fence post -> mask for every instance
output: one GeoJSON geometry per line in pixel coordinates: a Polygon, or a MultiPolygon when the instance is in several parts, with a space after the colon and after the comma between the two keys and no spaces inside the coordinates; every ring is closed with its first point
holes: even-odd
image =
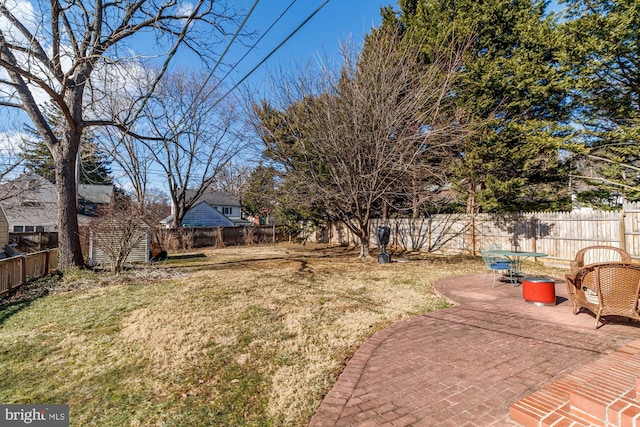
{"type": "Polygon", "coordinates": [[[395,219],[394,222],[395,227],[395,231],[393,235],[394,236],[394,240],[393,245],[397,248],[399,244],[398,245],[399,227],[399,223],[398,219],[395,219]]]}
{"type": "Polygon", "coordinates": [[[472,216],[471,230],[472,248],[471,246],[472,251],[471,255],[474,256],[476,255],[476,217],[474,213],[472,216]]]}
{"type": "Polygon", "coordinates": [[[26,283],[27,281],[26,261],[26,256],[22,255],[20,256],[21,262],[21,283],[26,283]]]}
{"type": "Polygon", "coordinates": [[[532,247],[531,248],[532,252],[537,252],[537,237],[539,233],[539,222],[540,222],[537,218],[533,217],[532,219],[533,229],[531,232],[532,247]]]}
{"type": "Polygon", "coordinates": [[[625,218],[626,214],[624,206],[623,206],[621,210],[619,222],[620,244],[620,248],[626,250],[626,237],[625,218]]]}

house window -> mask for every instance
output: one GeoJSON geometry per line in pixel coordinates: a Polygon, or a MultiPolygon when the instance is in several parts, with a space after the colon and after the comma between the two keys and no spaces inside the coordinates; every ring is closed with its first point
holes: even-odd
{"type": "Polygon", "coordinates": [[[17,232],[22,232],[24,231],[24,227],[22,226],[14,226],[14,230],[12,231],[17,232]]]}
{"type": "Polygon", "coordinates": [[[45,231],[45,227],[43,226],[36,226],[36,232],[43,232],[45,231]]]}
{"type": "Polygon", "coordinates": [[[34,230],[34,226],[25,226],[25,232],[33,232],[34,230]]]}
{"type": "Polygon", "coordinates": [[[225,215],[227,216],[232,214],[232,208],[230,207],[223,207],[222,210],[223,215],[225,215]]]}

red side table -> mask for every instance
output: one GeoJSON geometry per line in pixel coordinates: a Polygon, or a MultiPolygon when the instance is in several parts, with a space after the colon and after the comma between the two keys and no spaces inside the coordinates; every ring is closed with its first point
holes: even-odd
{"type": "Polygon", "coordinates": [[[521,279],[522,285],[523,298],[528,302],[534,303],[536,305],[556,305],[555,287],[555,283],[553,279],[542,277],[525,277],[521,279]]]}

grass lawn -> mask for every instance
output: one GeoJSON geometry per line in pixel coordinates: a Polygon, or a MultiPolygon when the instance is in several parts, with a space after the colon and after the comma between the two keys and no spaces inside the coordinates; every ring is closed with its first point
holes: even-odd
{"type": "Polygon", "coordinates": [[[447,303],[433,293],[433,283],[442,277],[483,272],[481,258],[416,256],[406,262],[378,264],[375,258],[360,260],[353,249],[321,246],[274,245],[203,250],[174,257],[158,265],[115,276],[105,273],[81,272],[67,275],[53,285],[50,295],[0,305],[0,403],[69,403],[71,425],[119,426],[130,425],[209,426],[214,425],[305,426],[355,350],[375,332],[397,320],[445,307],[447,303]]]}

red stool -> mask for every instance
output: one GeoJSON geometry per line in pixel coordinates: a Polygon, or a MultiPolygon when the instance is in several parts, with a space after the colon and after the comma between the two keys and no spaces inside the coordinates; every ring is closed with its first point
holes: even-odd
{"type": "Polygon", "coordinates": [[[555,283],[552,279],[541,277],[524,277],[522,280],[522,284],[523,298],[528,302],[534,303],[536,305],[556,305],[555,287],[555,283]]]}

